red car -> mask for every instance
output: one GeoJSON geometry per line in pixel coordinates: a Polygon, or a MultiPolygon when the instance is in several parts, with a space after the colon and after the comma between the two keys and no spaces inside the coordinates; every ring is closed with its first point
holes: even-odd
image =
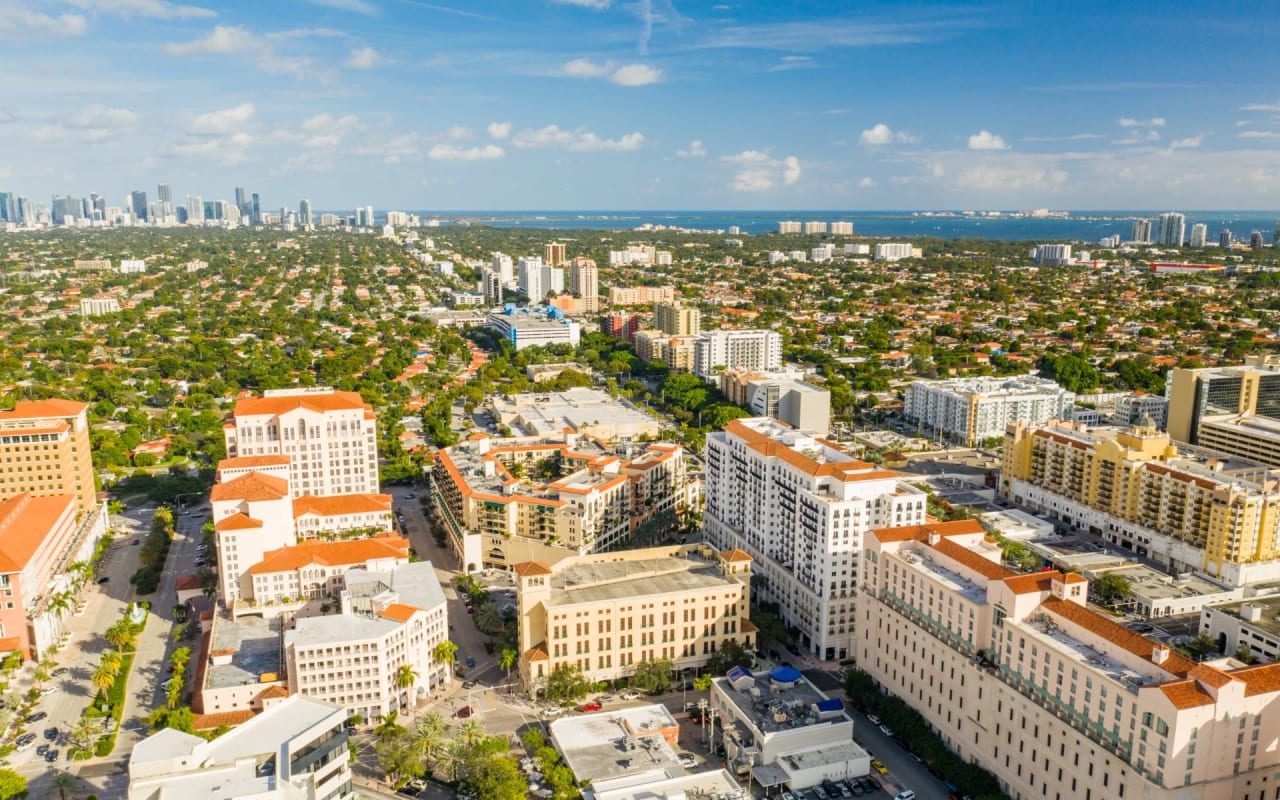
{"type": "Polygon", "coordinates": [[[455,716],[460,719],[465,719],[470,717],[472,713],[471,707],[467,706],[463,706],[457,710],[455,716]]]}
{"type": "Polygon", "coordinates": [[[602,707],[601,703],[593,701],[580,706],[578,710],[585,713],[590,712],[594,712],[602,710],[602,707]]]}

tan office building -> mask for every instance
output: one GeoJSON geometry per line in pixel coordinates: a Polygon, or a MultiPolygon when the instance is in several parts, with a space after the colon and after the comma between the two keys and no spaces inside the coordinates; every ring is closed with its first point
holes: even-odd
{"type": "Polygon", "coordinates": [[[578,311],[585,314],[597,313],[600,309],[599,288],[599,275],[597,266],[593,259],[582,257],[574,257],[569,270],[570,291],[578,296],[578,311]]]}
{"type": "Polygon", "coordinates": [[[654,306],[654,316],[655,326],[663,332],[672,336],[695,336],[701,332],[701,317],[699,308],[673,303],[659,303],[654,306]]]}
{"type": "Polygon", "coordinates": [[[19,402],[12,410],[0,412],[0,497],[11,497],[25,492],[40,497],[75,494],[78,514],[92,513],[96,506],[96,491],[91,456],[86,404],[58,399],[19,402]]]}
{"type": "Polygon", "coordinates": [[[857,651],[858,663],[886,691],[912,705],[959,758],[979,764],[997,776],[1005,795],[1016,800],[1110,800],[1114,799],[1201,800],[1274,798],[1280,747],[1280,664],[1248,667],[1227,657],[1198,664],[1162,643],[1145,638],[1087,607],[1088,580],[1078,574],[1051,572],[1017,574],[1000,565],[1000,549],[975,521],[961,521],[872,530],[865,538],[861,613],[865,616],[857,651]]]}
{"type": "Polygon", "coordinates": [[[718,552],[704,544],[624,551],[565,559],[553,565],[534,560],[514,566],[517,579],[521,679],[532,696],[542,692],[551,673],[561,665],[577,666],[590,681],[612,680],[633,674],[637,663],[667,659],[678,669],[701,666],[727,641],[736,641],[749,650],[754,649],[756,628],[749,620],[751,557],[741,550],[718,552]]]}

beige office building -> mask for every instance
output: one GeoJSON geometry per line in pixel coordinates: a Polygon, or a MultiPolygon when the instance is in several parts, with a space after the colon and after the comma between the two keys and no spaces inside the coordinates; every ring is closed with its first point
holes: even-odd
{"type": "Polygon", "coordinates": [[[674,303],[674,286],[668,286],[611,287],[609,293],[609,301],[612,306],[646,305],[656,303],[674,303]]]}
{"type": "Polygon", "coordinates": [[[655,326],[663,332],[671,336],[695,336],[701,332],[701,321],[700,310],[695,307],[672,303],[659,303],[654,306],[654,316],[655,326]]]}
{"type": "Polygon", "coordinates": [[[638,663],[668,658],[676,669],[701,666],[727,641],[736,641],[749,650],[754,649],[756,628],[749,621],[751,557],[740,550],[719,552],[704,544],[624,551],[572,558],[549,564],[537,560],[514,565],[517,579],[521,681],[532,696],[542,692],[551,673],[562,664],[576,666],[592,681],[611,680],[631,675],[638,663]]]}
{"type": "Polygon", "coordinates": [[[599,285],[599,275],[597,266],[593,259],[582,257],[575,257],[570,265],[569,272],[570,291],[578,296],[577,310],[581,313],[588,314],[596,313],[600,310],[599,285]]]}
{"type": "Polygon", "coordinates": [[[357,393],[337,391],[327,387],[269,390],[263,396],[237,400],[232,416],[224,425],[227,455],[232,458],[244,456],[285,455],[290,458],[290,486],[294,497],[305,495],[325,496],[343,494],[376,493],[379,487],[377,455],[376,415],[357,393]]]}
{"type": "MultiPolygon", "coordinates": [[[[1257,416],[1280,424],[1280,358],[1271,354],[1247,357],[1243,366],[1196,369],[1173,369],[1170,375],[1169,386],[1168,431],[1174,440],[1201,445],[1202,427],[1209,422],[1247,422],[1257,416]]],[[[1271,426],[1270,438],[1275,439],[1275,427],[1271,426]]],[[[1269,435],[1260,431],[1256,435],[1265,438],[1269,435]]],[[[1247,439],[1249,435],[1247,431],[1239,435],[1247,439]]]]}
{"type": "Polygon", "coordinates": [[[39,497],[74,494],[79,515],[92,513],[97,507],[87,414],[87,404],[59,399],[21,401],[11,410],[0,412],[0,498],[27,493],[39,497]]]}
{"type": "Polygon", "coordinates": [[[1079,574],[1054,572],[1017,574],[1000,565],[1000,549],[975,521],[881,528],[866,535],[861,587],[863,624],[857,652],[859,668],[869,673],[883,689],[914,706],[954,753],[995,773],[1005,794],[1014,800],[1111,800],[1115,798],[1171,800],[1268,799],[1275,797],[1280,750],[1280,664],[1248,667],[1227,657],[1199,664],[1158,641],[1147,639],[1087,607],[1088,580],[1079,574]]]}

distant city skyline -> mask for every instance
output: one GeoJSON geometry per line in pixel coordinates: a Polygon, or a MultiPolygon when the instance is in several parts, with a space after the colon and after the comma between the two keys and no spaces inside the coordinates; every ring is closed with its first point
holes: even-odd
{"type": "Polygon", "coordinates": [[[817,1],[780,4],[689,3],[682,0],[472,0],[465,4],[411,0],[292,0],[249,6],[217,0],[8,0],[0,10],[0,61],[11,77],[0,105],[0,189],[45,205],[56,194],[81,197],[100,192],[114,206],[135,189],[155,199],[162,184],[174,194],[154,202],[185,206],[179,198],[227,199],[237,185],[261,193],[260,214],[309,198],[314,209],[650,209],[1265,208],[1274,206],[1280,175],[1280,94],[1269,79],[1280,69],[1280,29],[1243,6],[1178,2],[1151,16],[1099,1],[1060,6],[865,3],[853,10],[817,1]]]}

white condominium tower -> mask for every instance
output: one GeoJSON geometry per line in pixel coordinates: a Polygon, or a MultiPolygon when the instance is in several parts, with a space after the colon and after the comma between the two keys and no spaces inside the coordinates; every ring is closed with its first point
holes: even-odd
{"type": "Polygon", "coordinates": [[[709,379],[723,369],[743,369],[759,371],[773,371],[781,368],[782,354],[782,338],[778,332],[767,330],[715,330],[700,333],[695,345],[695,359],[694,372],[701,377],[709,379]]]}
{"type": "Polygon", "coordinates": [[[223,424],[228,457],[263,455],[284,455],[290,457],[290,488],[294,497],[305,495],[324,496],[344,494],[377,493],[379,487],[375,414],[357,393],[336,391],[328,386],[302,389],[268,390],[261,398],[245,398],[237,401],[232,416],[223,424]]]}
{"type": "Polygon", "coordinates": [[[704,528],[708,541],[720,550],[742,549],[754,558],[760,598],[777,603],[783,622],[798,629],[804,649],[826,661],[853,657],[855,645],[855,597],[863,533],[873,528],[924,523],[926,511],[926,494],[902,481],[896,473],[856,459],[824,439],[811,437],[767,417],[732,420],[722,431],[707,435],[704,528]]]}

